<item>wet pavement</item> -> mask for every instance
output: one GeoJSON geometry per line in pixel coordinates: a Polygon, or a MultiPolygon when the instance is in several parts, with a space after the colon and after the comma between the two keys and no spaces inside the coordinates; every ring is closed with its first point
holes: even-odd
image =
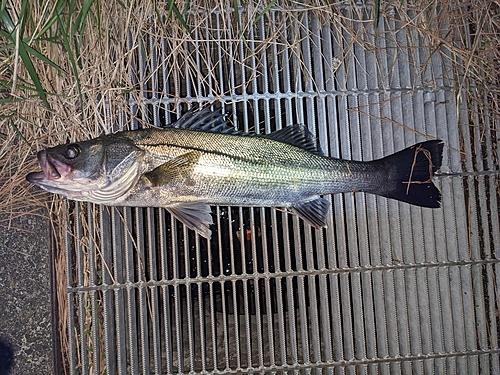
{"type": "MultiPolygon", "coordinates": [[[[40,210],[40,216],[27,214],[10,222],[6,221],[6,215],[0,215],[0,340],[12,347],[14,354],[14,361],[10,374],[15,375],[44,375],[53,373],[51,305],[50,257],[48,237],[48,219],[42,217],[44,211],[40,210]]],[[[4,368],[0,370],[0,374],[4,375],[5,363],[4,368]]]]}

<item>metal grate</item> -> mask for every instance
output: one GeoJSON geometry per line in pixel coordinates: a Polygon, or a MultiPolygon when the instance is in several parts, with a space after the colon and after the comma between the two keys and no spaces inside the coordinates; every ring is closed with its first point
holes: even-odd
{"type": "Polygon", "coordinates": [[[435,178],[443,194],[443,209],[422,209],[371,195],[343,194],[327,197],[334,205],[327,230],[313,231],[296,218],[269,208],[240,208],[214,207],[215,227],[212,240],[208,242],[187,230],[163,209],[108,208],[103,206],[68,203],[66,233],[69,370],[71,374],[189,374],[295,371],[337,373],[398,374],[423,373],[500,373],[498,313],[499,264],[498,167],[496,156],[495,124],[485,124],[484,128],[467,126],[467,108],[457,104],[452,68],[445,52],[426,47],[418,34],[393,20],[384,21],[374,31],[371,21],[358,20],[367,10],[346,8],[341,15],[350,21],[346,24],[318,19],[316,13],[297,12],[294,21],[274,8],[247,31],[245,43],[226,25],[228,14],[213,12],[195,32],[195,41],[183,41],[180,53],[176,43],[153,32],[143,34],[143,50],[135,50],[130,66],[130,76],[140,87],[140,97],[129,100],[129,112],[119,110],[118,125],[135,127],[173,121],[188,104],[219,101],[237,126],[245,131],[268,132],[296,122],[307,124],[329,156],[361,160],[378,158],[430,137],[442,138],[446,146],[441,176],[435,178]]]}

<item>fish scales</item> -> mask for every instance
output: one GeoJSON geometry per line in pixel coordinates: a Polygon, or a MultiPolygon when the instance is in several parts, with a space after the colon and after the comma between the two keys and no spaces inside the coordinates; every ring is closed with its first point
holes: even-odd
{"type": "Polygon", "coordinates": [[[282,207],[298,215],[318,230],[326,225],[331,204],[320,195],[363,191],[425,207],[439,208],[441,196],[431,179],[441,165],[443,143],[438,140],[423,142],[382,159],[371,161],[355,161],[332,158],[323,155],[314,138],[305,126],[293,125],[268,135],[254,136],[236,132],[225,126],[226,117],[219,112],[206,109],[196,112],[189,112],[175,123],[167,127],[123,132],[103,136],[87,141],[58,146],[38,152],[38,158],[43,171],[31,173],[26,177],[29,181],[51,192],[60,194],[71,199],[116,206],[164,207],[188,227],[209,238],[213,221],[209,205],[263,206],[282,207]]]}
{"type": "MultiPolygon", "coordinates": [[[[122,136],[132,139],[137,146],[147,151],[146,159],[155,168],[167,159],[172,159],[191,151],[198,151],[202,153],[191,176],[192,184],[186,184],[184,180],[160,187],[166,200],[175,194],[179,200],[190,201],[202,199],[213,205],[287,206],[295,202],[305,195],[316,195],[326,192],[333,193],[358,189],[363,190],[368,187],[366,176],[375,171],[374,165],[330,158],[313,154],[295,146],[269,139],[257,137],[245,137],[218,133],[198,132],[182,129],[169,128],[162,130],[153,129],[149,132],[127,133],[122,136]]],[[[128,204],[148,206],[151,202],[142,202],[138,194],[134,193],[125,198],[128,204]]]]}

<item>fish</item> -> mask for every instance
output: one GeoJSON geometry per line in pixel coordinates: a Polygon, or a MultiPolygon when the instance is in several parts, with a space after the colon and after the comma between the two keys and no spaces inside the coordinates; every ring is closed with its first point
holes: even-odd
{"type": "Polygon", "coordinates": [[[213,223],[211,206],[275,207],[297,215],[317,230],[326,227],[331,204],[324,196],[329,194],[362,192],[374,194],[427,208],[438,208],[441,204],[441,193],[432,181],[442,163],[443,141],[436,139],[422,142],[380,159],[369,161],[348,160],[329,157],[324,154],[315,138],[304,124],[289,125],[269,134],[261,135],[245,133],[234,129],[220,109],[214,110],[207,108],[187,112],[174,123],[161,127],[116,132],[80,142],[64,144],[37,152],[37,156],[41,171],[28,173],[26,180],[50,192],[77,201],[83,201],[112,206],[163,207],[187,227],[209,240],[213,223]]]}

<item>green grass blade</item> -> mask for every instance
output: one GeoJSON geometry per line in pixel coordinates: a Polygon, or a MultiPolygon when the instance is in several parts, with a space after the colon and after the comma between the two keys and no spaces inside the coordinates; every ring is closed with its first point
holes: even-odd
{"type": "MultiPolygon", "coordinates": [[[[190,34],[191,34],[191,30],[189,26],[187,24],[185,19],[181,13],[176,5],[174,0],[166,0],[169,5],[168,18],[170,19],[172,16],[172,12],[181,24],[188,32],[190,34]]],[[[155,9],[157,9],[156,2],[155,3],[155,9]]]]}
{"type": "Polygon", "coordinates": [[[12,97],[9,97],[5,98],[0,98],[0,103],[4,104],[7,103],[14,103],[23,101],[23,99],[21,98],[12,97]]]}
{"type": "Polygon", "coordinates": [[[185,19],[189,10],[190,6],[190,0],[186,0],[184,4],[183,10],[182,13],[183,19],[185,19]]]}
{"type": "Polygon", "coordinates": [[[12,34],[13,34],[15,30],[15,26],[9,14],[6,9],[2,7],[2,9],[0,9],[0,19],[2,22],[7,32],[7,33],[11,34],[11,40],[13,40],[12,34]]]}
{"type": "MultiPolygon", "coordinates": [[[[16,27],[10,15],[5,7],[0,8],[0,19],[7,31],[1,31],[0,35],[12,43],[17,46],[19,56],[21,59],[33,83],[39,96],[47,108],[50,108],[45,90],[43,88],[35,67],[28,51],[28,45],[21,39],[17,42],[14,35],[16,27]]],[[[20,25],[16,26],[20,28],[20,25]]]]}
{"type": "Polygon", "coordinates": [[[12,119],[13,118],[9,119],[9,123],[14,130],[21,139],[29,146],[31,146],[29,142],[27,140],[23,135],[12,119]]]}
{"type": "Polygon", "coordinates": [[[89,13],[90,9],[94,2],[94,0],[85,0],[82,6],[82,8],[76,19],[75,23],[73,25],[71,32],[71,37],[72,37],[78,33],[83,33],[84,28],[86,19],[89,13]]]}
{"type": "Polygon", "coordinates": [[[63,11],[65,6],[65,2],[61,1],[59,2],[58,2],[54,8],[54,11],[45,24],[45,26],[41,29],[36,38],[39,39],[43,35],[57,22],[57,18],[60,16],[63,11]]]}
{"type": "Polygon", "coordinates": [[[66,31],[64,26],[63,21],[60,16],[56,16],[58,17],[58,24],[61,35],[63,40],[63,44],[67,52],[73,72],[74,73],[77,86],[77,89],[80,101],[80,105],[83,106],[83,96],[81,88],[81,84],[78,71],[78,65],[76,61],[75,56],[71,47],[70,36],[66,31]]]}
{"type": "Polygon", "coordinates": [[[239,3],[237,0],[233,0],[233,8],[237,23],[238,30],[241,34],[242,33],[242,29],[240,21],[239,7],[239,3]]]}
{"type": "Polygon", "coordinates": [[[34,65],[27,51],[25,43],[23,41],[19,41],[18,49],[19,51],[19,55],[23,62],[28,73],[36,88],[37,93],[47,108],[51,108],[48,102],[46,93],[42,86],[34,65]]]}
{"type": "Polygon", "coordinates": [[[272,0],[257,17],[254,21],[253,23],[254,27],[260,19],[273,7],[276,2],[276,0],[272,0]]]}
{"type": "MultiPolygon", "coordinates": [[[[23,40],[26,49],[28,53],[36,57],[42,61],[58,70],[60,72],[65,72],[62,68],[55,63],[44,55],[32,47],[27,44],[25,40],[23,40]]],[[[11,42],[6,44],[2,47],[0,47],[0,51],[11,51],[15,46],[15,42],[11,42]]],[[[4,30],[0,30],[0,36],[6,39],[11,39],[11,35],[4,30]]]]}
{"type": "Polygon", "coordinates": [[[28,6],[28,2],[27,0],[23,0],[21,3],[21,8],[19,12],[18,19],[18,23],[17,27],[21,28],[20,29],[20,33],[19,33],[21,36],[24,35],[25,27],[25,25],[30,15],[29,13],[28,6]]]}
{"type": "Polygon", "coordinates": [[[96,11],[96,21],[99,34],[100,38],[101,36],[101,31],[102,33],[101,24],[101,19],[100,8],[99,1],[95,1],[97,2],[96,11]]]}
{"type": "Polygon", "coordinates": [[[25,47],[30,54],[39,59],[60,72],[64,72],[64,69],[63,69],[51,60],[41,53],[35,49],[26,44],[25,43],[25,47]]]}

